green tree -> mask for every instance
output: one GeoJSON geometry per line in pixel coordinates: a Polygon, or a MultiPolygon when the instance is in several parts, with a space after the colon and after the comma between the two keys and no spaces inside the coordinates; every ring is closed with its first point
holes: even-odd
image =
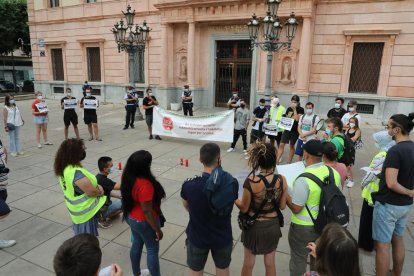
{"type": "Polygon", "coordinates": [[[27,22],[28,22],[27,5],[26,1],[22,0],[0,0],[0,19],[1,17],[0,26],[0,55],[6,55],[12,52],[17,48],[21,47],[21,43],[18,43],[18,39],[21,38],[23,39],[24,43],[23,51],[28,55],[30,54],[30,41],[29,28],[27,22]]]}

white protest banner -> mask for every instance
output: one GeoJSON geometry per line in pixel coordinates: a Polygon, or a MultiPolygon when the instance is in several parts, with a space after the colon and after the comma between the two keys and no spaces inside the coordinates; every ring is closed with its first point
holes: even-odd
{"type": "Polygon", "coordinates": [[[265,135],[277,136],[278,134],[278,126],[274,125],[265,125],[264,128],[265,135]]]}
{"type": "Polygon", "coordinates": [[[181,138],[201,140],[225,142],[233,142],[234,122],[234,111],[232,110],[201,116],[184,116],[163,109],[158,107],[154,107],[153,116],[153,134],[181,138]]]}
{"type": "Polygon", "coordinates": [[[291,130],[294,123],[294,119],[293,118],[281,117],[281,119],[278,125],[278,127],[283,129],[289,131],[291,130]]]}
{"type": "Polygon", "coordinates": [[[46,102],[40,102],[36,104],[35,105],[40,113],[46,113],[48,112],[48,108],[46,102]]]}
{"type": "Polygon", "coordinates": [[[293,183],[299,174],[303,173],[305,169],[305,165],[302,161],[294,163],[283,165],[278,165],[276,166],[277,170],[278,173],[283,175],[286,179],[288,186],[288,190],[289,194],[292,194],[293,183]]]}
{"type": "Polygon", "coordinates": [[[97,109],[98,105],[98,101],[95,99],[84,99],[84,109],[97,109]]]}
{"type": "Polygon", "coordinates": [[[64,102],[64,109],[75,109],[77,106],[77,100],[75,99],[65,99],[64,102]]]}

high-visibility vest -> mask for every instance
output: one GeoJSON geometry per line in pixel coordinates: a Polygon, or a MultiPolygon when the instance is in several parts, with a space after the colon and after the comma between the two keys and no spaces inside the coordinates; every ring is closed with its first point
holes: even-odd
{"type": "MultiPolygon", "coordinates": [[[[283,105],[279,105],[278,108],[276,115],[276,119],[275,117],[273,121],[273,116],[275,107],[273,106],[271,106],[269,114],[269,125],[275,125],[277,126],[279,122],[280,121],[282,116],[285,112],[285,108],[283,105]]],[[[278,128],[278,132],[282,132],[285,130],[280,128],[279,130],[278,128]]]]}
{"type": "Polygon", "coordinates": [[[94,188],[98,185],[96,177],[83,168],[81,167],[69,165],[64,169],[63,176],[59,176],[59,182],[61,187],[64,194],[65,202],[73,223],[76,224],[81,224],[86,222],[95,216],[95,215],[101,208],[105,204],[106,200],[106,196],[93,197],[89,197],[84,193],[80,195],[75,195],[74,187],[73,182],[75,174],[77,170],[81,171],[89,180],[94,188]]]}
{"type": "MultiPolygon", "coordinates": [[[[313,218],[317,218],[319,211],[321,189],[318,184],[317,184],[310,179],[309,178],[305,178],[309,188],[309,195],[306,203],[311,213],[313,218]]],[[[299,225],[309,226],[313,226],[314,224],[305,206],[303,206],[302,210],[296,214],[292,213],[292,217],[291,219],[292,223],[299,225]]],[[[315,168],[306,168],[304,172],[307,172],[313,174],[317,177],[323,181],[327,177],[329,176],[329,170],[325,165],[315,168]]],[[[339,173],[333,169],[335,184],[339,187],[341,182],[339,173]]],[[[293,186],[296,185],[294,181],[293,186]]]]}
{"type": "MultiPolygon", "coordinates": [[[[370,206],[374,206],[374,205],[371,194],[374,192],[378,192],[379,190],[379,184],[380,180],[381,179],[377,178],[376,179],[368,183],[363,189],[361,195],[363,199],[367,201],[367,202],[370,206]]],[[[373,161],[377,158],[385,157],[387,154],[387,152],[383,151],[381,151],[374,157],[369,166],[371,168],[374,166],[373,161]]]]}

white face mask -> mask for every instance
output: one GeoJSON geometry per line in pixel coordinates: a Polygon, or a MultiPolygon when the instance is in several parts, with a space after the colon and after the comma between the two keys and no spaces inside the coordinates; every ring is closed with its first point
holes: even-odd
{"type": "Polygon", "coordinates": [[[353,107],[349,107],[349,112],[353,112],[354,110],[354,108],[353,107]]]}
{"type": "Polygon", "coordinates": [[[37,96],[37,98],[38,100],[42,100],[43,99],[42,95],[41,95],[37,96]]]}
{"type": "Polygon", "coordinates": [[[67,92],[67,96],[71,97],[70,96],[73,94],[71,92],[67,92]]]}
{"type": "Polygon", "coordinates": [[[375,147],[378,149],[380,149],[380,147],[379,143],[375,142],[375,147]]]}
{"type": "Polygon", "coordinates": [[[335,103],[335,108],[338,109],[339,109],[341,105],[339,103],[335,103]]]}
{"type": "Polygon", "coordinates": [[[234,98],[238,97],[238,94],[233,94],[233,97],[236,97],[234,98]]]}
{"type": "Polygon", "coordinates": [[[9,102],[11,105],[15,104],[15,100],[14,99],[10,99],[9,102]]]}
{"type": "Polygon", "coordinates": [[[152,94],[154,93],[150,92],[148,94],[150,97],[154,95],[152,94]]]}
{"type": "Polygon", "coordinates": [[[86,93],[86,97],[90,97],[91,95],[91,93],[86,93]]]}
{"type": "Polygon", "coordinates": [[[355,123],[349,123],[349,125],[352,129],[353,128],[355,127],[355,123]]]}

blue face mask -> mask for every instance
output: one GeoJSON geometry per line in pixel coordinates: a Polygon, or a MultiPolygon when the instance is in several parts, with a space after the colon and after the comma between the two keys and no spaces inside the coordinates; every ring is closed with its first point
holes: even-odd
{"type": "Polygon", "coordinates": [[[306,113],[309,114],[311,114],[313,111],[313,109],[306,109],[306,113]]]}
{"type": "Polygon", "coordinates": [[[114,173],[115,169],[113,166],[112,166],[109,171],[109,175],[110,174],[114,173]]]}
{"type": "Polygon", "coordinates": [[[332,135],[332,131],[330,129],[326,129],[325,131],[328,136],[331,136],[332,135]]]}

